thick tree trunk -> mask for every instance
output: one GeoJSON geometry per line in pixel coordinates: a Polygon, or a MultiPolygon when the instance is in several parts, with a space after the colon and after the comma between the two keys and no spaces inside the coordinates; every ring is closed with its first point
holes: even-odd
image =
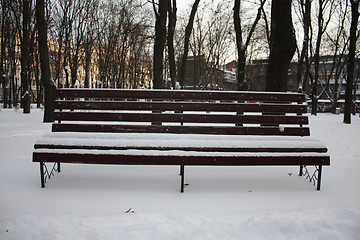
{"type": "Polygon", "coordinates": [[[177,11],[176,4],[176,0],[172,0],[172,4],[171,5],[171,0],[168,0],[168,17],[169,21],[168,26],[168,36],[167,40],[168,52],[170,71],[170,76],[172,85],[175,90],[176,84],[176,65],[175,61],[174,44],[173,45],[174,37],[174,32],[176,24],[176,17],[177,11]]]}
{"type": "Polygon", "coordinates": [[[166,39],[166,21],[168,6],[167,8],[168,0],[159,0],[159,7],[157,12],[153,1],[156,18],[155,29],[154,55],[153,58],[153,89],[159,89],[163,88],[163,55],[166,39]]]}
{"type": "Polygon", "coordinates": [[[30,48],[30,16],[31,12],[30,7],[30,1],[28,0],[23,0],[23,27],[22,29],[23,31],[21,51],[21,77],[22,93],[21,97],[22,101],[23,113],[30,113],[30,106],[31,100],[30,102],[29,79],[29,72],[28,65],[30,54],[29,50],[30,48]]]}
{"type": "Polygon", "coordinates": [[[192,7],[191,14],[190,13],[189,21],[186,27],[185,31],[184,50],[181,62],[181,65],[179,75],[179,82],[181,87],[184,87],[185,74],[186,70],[186,64],[188,55],[189,41],[193,26],[193,21],[194,23],[195,16],[200,0],[195,0],[195,1],[192,7]]]}
{"type": "Polygon", "coordinates": [[[296,47],[296,43],[294,29],[292,24],[291,9],[291,0],[272,0],[271,21],[270,53],[267,72],[266,83],[265,87],[266,91],[287,91],[288,70],[290,62],[295,52],[296,47]]]}
{"type": "Polygon", "coordinates": [[[344,118],[343,122],[349,124],[351,123],[351,108],[353,103],[352,94],[353,87],[354,73],[354,66],[356,45],[358,18],[359,20],[359,14],[358,10],[359,6],[359,1],[357,0],[351,0],[352,16],[350,32],[350,37],[349,56],[348,63],[347,76],[347,80],[345,97],[345,101],[344,118]]]}
{"type": "Polygon", "coordinates": [[[36,16],[37,20],[39,49],[41,69],[41,80],[45,87],[45,109],[43,122],[53,122],[54,101],[56,85],[51,78],[50,74],[49,57],[47,41],[47,28],[45,20],[44,9],[44,0],[36,0],[36,16]]]}
{"type": "Polygon", "coordinates": [[[242,38],[242,32],[240,16],[240,0],[235,0],[234,9],[234,25],[236,36],[236,43],[238,56],[237,67],[237,88],[239,91],[242,90],[246,90],[247,88],[245,81],[245,64],[246,60],[245,58],[245,54],[246,48],[245,50],[245,45],[242,38]]]}

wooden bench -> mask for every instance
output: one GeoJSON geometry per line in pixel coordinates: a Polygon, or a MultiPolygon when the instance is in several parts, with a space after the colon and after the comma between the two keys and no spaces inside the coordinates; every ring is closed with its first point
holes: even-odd
{"type": "Polygon", "coordinates": [[[330,164],[330,157],[326,153],[328,149],[318,141],[309,137],[308,117],[302,114],[307,113],[304,94],[292,93],[249,92],[174,90],[135,90],[113,89],[58,89],[56,95],[54,119],[51,132],[38,140],[34,147],[33,162],[40,162],[41,187],[45,187],[46,182],[56,171],[61,172],[60,163],[108,164],[149,165],[180,165],[181,185],[181,192],[184,192],[184,167],[196,165],[217,166],[278,166],[295,165],[300,166],[300,173],[317,185],[317,190],[320,190],[321,182],[322,166],[330,164]],[[51,167],[47,166],[49,162],[55,164],[51,167]],[[310,172],[306,166],[312,166],[310,172]]]}

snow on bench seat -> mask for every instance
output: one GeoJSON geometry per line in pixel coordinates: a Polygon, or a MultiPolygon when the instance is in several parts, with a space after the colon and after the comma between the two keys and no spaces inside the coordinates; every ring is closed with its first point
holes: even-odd
{"type": "Polygon", "coordinates": [[[249,151],[272,152],[276,151],[281,152],[287,152],[291,151],[300,152],[326,152],[327,148],[317,140],[310,137],[286,136],[259,136],[237,135],[213,135],[191,134],[169,134],[147,133],[85,133],[63,132],[53,132],[47,134],[38,140],[35,145],[36,149],[40,148],[81,149],[97,149],[101,150],[112,149],[136,149],[177,150],[220,151],[235,151],[244,152],[249,151]]]}

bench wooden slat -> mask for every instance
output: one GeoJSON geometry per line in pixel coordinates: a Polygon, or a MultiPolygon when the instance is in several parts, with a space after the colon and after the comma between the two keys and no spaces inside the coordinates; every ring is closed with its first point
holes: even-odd
{"type": "Polygon", "coordinates": [[[272,148],[266,147],[267,148],[261,147],[209,147],[203,148],[205,147],[181,147],[159,146],[137,146],[133,145],[129,146],[111,146],[103,145],[99,146],[99,145],[94,146],[86,145],[69,145],[39,144],[35,144],[34,147],[36,149],[44,149],[42,148],[51,149],[77,149],[100,150],[127,150],[131,149],[144,150],[150,150],[167,151],[171,150],[188,151],[214,152],[292,152],[296,153],[305,152],[310,152],[325,153],[327,152],[327,148],[314,147],[310,148],[306,147],[292,147],[294,148],[289,147],[285,148],[279,147],[270,147],[272,148]]]}
{"type": "Polygon", "coordinates": [[[280,93],[258,92],[243,92],[239,91],[229,92],[214,91],[192,90],[146,90],[134,89],[130,90],[124,89],[58,89],[56,93],[59,98],[100,98],[123,99],[154,99],[161,100],[165,99],[190,100],[217,100],[254,101],[283,102],[305,102],[305,98],[303,94],[293,93],[280,93]]]}
{"type": "Polygon", "coordinates": [[[55,102],[55,109],[62,109],[60,110],[69,109],[74,110],[78,109],[95,110],[146,110],[153,111],[151,110],[171,111],[203,111],[226,112],[258,112],[281,113],[306,113],[308,108],[304,105],[288,104],[255,103],[220,103],[198,102],[157,102],[123,101],[64,101],[60,100],[55,102]]]}
{"type": "Polygon", "coordinates": [[[174,113],[170,114],[164,113],[126,113],[104,112],[54,112],[54,120],[69,121],[107,121],[140,122],[176,122],[199,123],[229,123],[252,124],[308,124],[308,118],[305,116],[281,116],[258,115],[260,116],[252,115],[228,115],[220,114],[216,115],[204,114],[188,114],[174,113]]]}
{"type": "Polygon", "coordinates": [[[209,126],[168,126],[162,125],[158,126],[142,125],[122,125],[100,124],[58,124],[54,123],[52,126],[52,131],[55,132],[111,132],[118,133],[122,132],[124,133],[128,132],[147,133],[168,133],[191,134],[215,134],[238,135],[276,135],[299,136],[309,136],[310,134],[309,128],[305,127],[273,127],[269,126],[265,127],[242,127],[238,126],[234,127],[228,126],[215,126],[217,127],[209,126]]]}
{"type": "Polygon", "coordinates": [[[79,153],[65,153],[57,152],[53,153],[49,152],[33,152],[33,162],[63,162],[89,164],[115,164],[148,165],[206,165],[229,166],[247,166],[251,165],[272,166],[280,165],[284,166],[293,165],[330,165],[330,157],[325,155],[320,156],[310,155],[312,156],[302,155],[273,155],[275,156],[263,155],[229,156],[202,156],[190,155],[186,156],[180,155],[148,155],[145,153],[142,155],[120,154],[103,154],[99,155],[95,154],[79,153]]]}

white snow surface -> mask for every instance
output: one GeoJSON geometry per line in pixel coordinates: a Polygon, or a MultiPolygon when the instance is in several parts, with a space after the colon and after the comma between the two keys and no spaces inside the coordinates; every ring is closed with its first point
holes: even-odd
{"type": "Polygon", "coordinates": [[[270,148],[278,147],[281,148],[294,148],[298,147],[307,148],[322,148],[325,146],[317,140],[311,137],[289,136],[258,136],[236,135],[217,135],[195,134],[172,134],[150,133],[85,133],[63,132],[51,132],[40,138],[35,142],[38,144],[60,145],[75,146],[98,146],[121,147],[150,147],[154,146],[159,147],[192,147],[207,148],[211,147],[215,148],[219,147],[226,148],[242,147],[247,148],[255,147],[270,148]]]}
{"type": "Polygon", "coordinates": [[[360,178],[360,119],[358,115],[353,117],[350,125],[342,123],[343,115],[320,114],[316,116],[309,116],[312,138],[320,140],[329,150],[331,165],[323,168],[322,190],[318,192],[312,183],[297,175],[299,167],[218,167],[214,166],[194,167],[186,167],[185,181],[187,185],[184,193],[180,193],[179,167],[173,166],[118,166],[63,164],[61,173],[57,173],[47,183],[46,188],[40,189],[39,164],[32,162],[33,145],[42,136],[50,131],[51,125],[42,123],[43,110],[32,109],[30,114],[25,115],[20,111],[1,109],[0,114],[0,240],[15,239],[67,239],[245,239],[360,239],[360,189],[358,185],[360,178]]]}

